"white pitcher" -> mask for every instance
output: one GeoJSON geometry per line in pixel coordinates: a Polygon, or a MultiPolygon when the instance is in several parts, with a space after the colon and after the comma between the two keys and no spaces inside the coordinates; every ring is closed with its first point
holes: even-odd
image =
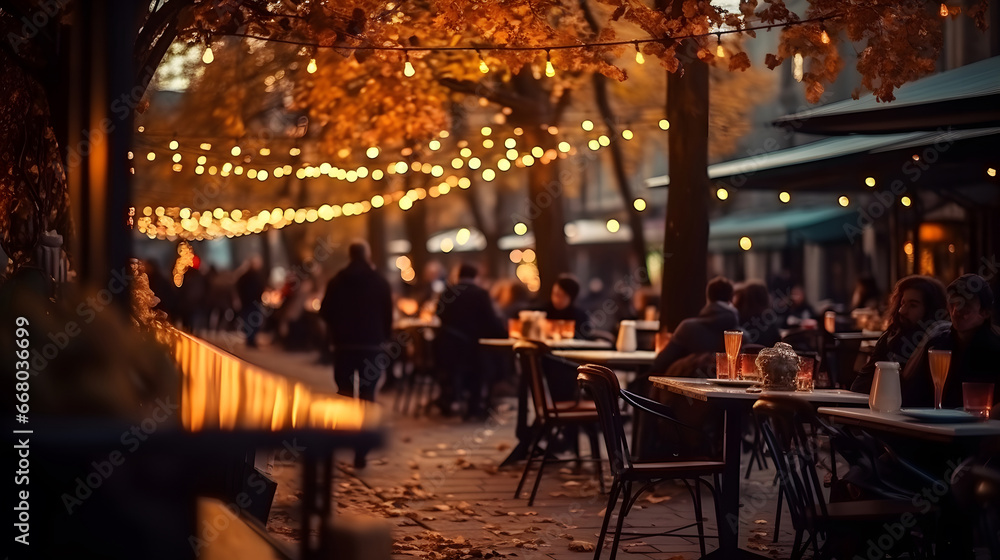
{"type": "Polygon", "coordinates": [[[637,347],[636,321],[632,320],[621,320],[619,328],[616,347],[619,352],[631,352],[636,351],[637,347]]]}
{"type": "Polygon", "coordinates": [[[885,413],[899,412],[902,402],[900,379],[900,365],[896,362],[881,361],[876,363],[875,373],[869,399],[869,406],[872,411],[885,413]]]}

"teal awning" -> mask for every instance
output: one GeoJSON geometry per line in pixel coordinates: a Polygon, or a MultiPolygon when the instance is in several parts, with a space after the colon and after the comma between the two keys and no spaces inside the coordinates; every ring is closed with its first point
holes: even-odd
{"type": "Polygon", "coordinates": [[[848,239],[844,227],[847,223],[856,225],[858,214],[855,210],[825,206],[809,208],[789,208],[771,212],[761,213],[744,212],[727,215],[711,221],[709,239],[709,251],[721,253],[741,250],[739,240],[745,236],[751,239],[753,249],[777,249],[809,243],[822,243],[848,239]]]}
{"type": "Polygon", "coordinates": [[[878,134],[923,130],[981,128],[1000,125],[1000,56],[988,59],[933,75],[903,85],[895,91],[896,100],[889,102],[879,103],[873,95],[832,103],[776,119],[773,124],[798,132],[813,134],[840,135],[857,133],[878,134]]]}

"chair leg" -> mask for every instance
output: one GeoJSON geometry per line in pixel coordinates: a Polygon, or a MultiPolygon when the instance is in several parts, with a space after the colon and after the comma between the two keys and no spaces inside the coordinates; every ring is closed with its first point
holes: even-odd
{"type": "Polygon", "coordinates": [[[531,467],[532,461],[538,450],[538,445],[544,433],[549,429],[546,425],[536,426],[530,443],[528,447],[524,470],[515,492],[514,498],[519,499],[531,467]]]}
{"type": "Polygon", "coordinates": [[[562,426],[553,426],[551,430],[545,435],[546,443],[546,447],[542,454],[542,458],[539,464],[537,475],[528,501],[528,506],[532,506],[539,487],[545,466],[549,460],[550,454],[549,447],[553,441],[555,441],[559,434],[562,430],[562,426]]]}
{"type": "Polygon", "coordinates": [[[799,560],[801,559],[805,549],[800,549],[802,537],[802,530],[796,530],[796,531],[792,547],[791,560],[799,560]]]}
{"type": "Polygon", "coordinates": [[[612,481],[612,485],[609,494],[609,498],[598,541],[595,550],[595,555],[594,560],[599,560],[606,537],[607,531],[611,516],[613,515],[616,503],[621,490],[621,482],[616,478],[612,481]]]}
{"type": "Polygon", "coordinates": [[[695,483],[693,487],[694,505],[699,541],[700,551],[703,558],[706,554],[705,537],[702,508],[701,491],[700,485],[703,481],[700,479],[695,479],[695,483]]]}
{"type": "Polygon", "coordinates": [[[600,491],[602,494],[606,493],[606,489],[603,474],[603,464],[597,432],[589,426],[586,430],[589,438],[593,460],[596,462],[596,467],[600,491]]]}
{"type": "Polygon", "coordinates": [[[783,488],[779,486],[778,497],[775,519],[775,526],[773,538],[772,543],[778,543],[778,535],[780,530],[782,503],[784,495],[783,488]]]}
{"type": "Polygon", "coordinates": [[[619,517],[616,524],[616,528],[613,540],[612,551],[609,560],[615,560],[619,544],[624,522],[627,512],[629,503],[631,500],[632,487],[631,482],[623,482],[622,505],[619,513],[619,517]]]}

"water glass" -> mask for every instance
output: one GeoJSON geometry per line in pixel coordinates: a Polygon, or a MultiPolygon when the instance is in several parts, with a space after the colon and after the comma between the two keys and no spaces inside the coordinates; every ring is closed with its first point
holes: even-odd
{"type": "Polygon", "coordinates": [[[575,336],[575,329],[576,327],[575,320],[564,320],[560,322],[560,327],[561,337],[564,339],[573,339],[575,336]]]}
{"type": "Polygon", "coordinates": [[[512,319],[508,319],[508,336],[511,338],[518,339],[522,338],[522,321],[519,319],[512,319]]]}
{"type": "Polygon", "coordinates": [[[799,369],[796,376],[796,391],[806,392],[810,392],[814,390],[814,385],[813,371],[814,361],[810,359],[804,359],[800,358],[799,369]]]}
{"type": "Polygon", "coordinates": [[[717,379],[731,379],[735,377],[730,375],[729,368],[729,362],[727,352],[717,352],[716,357],[717,379]]]}
{"type": "Polygon", "coordinates": [[[993,401],[994,387],[994,383],[976,382],[963,382],[963,394],[964,410],[984,421],[989,419],[993,401]]]}
{"type": "Polygon", "coordinates": [[[742,379],[754,381],[761,381],[761,375],[755,363],[757,356],[753,354],[745,354],[740,354],[740,374],[742,379]]]}

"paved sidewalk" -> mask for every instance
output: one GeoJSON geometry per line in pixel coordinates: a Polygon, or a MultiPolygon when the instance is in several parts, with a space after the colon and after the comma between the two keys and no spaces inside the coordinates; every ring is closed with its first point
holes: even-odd
{"type": "MultiPolygon", "coordinates": [[[[498,470],[498,466],[515,443],[513,399],[502,403],[501,409],[485,421],[463,422],[457,419],[397,417],[391,411],[394,394],[383,392],[378,397],[386,410],[386,447],[371,452],[367,468],[355,473],[349,453],[339,457],[335,496],[338,515],[359,515],[386,519],[392,528],[394,558],[426,558],[437,559],[486,558],[592,559],[608,497],[599,493],[592,464],[556,466],[545,474],[534,507],[527,507],[527,497],[512,497],[523,465],[498,470]]],[[[744,481],[740,529],[742,546],[774,558],[787,558],[793,536],[787,512],[782,519],[778,545],[771,544],[778,487],[772,485],[774,470],[754,471],[749,481],[744,481]]],[[[694,514],[688,489],[681,483],[666,483],[640,498],[626,520],[626,531],[663,531],[692,522],[694,514]]],[[[266,347],[262,349],[234,348],[237,354],[272,371],[309,382],[319,389],[333,390],[331,367],[315,364],[315,354],[290,354],[266,347]]],[[[298,515],[301,492],[297,465],[276,464],[273,474],[279,485],[267,527],[277,538],[296,543],[300,537],[298,515]]],[[[657,537],[623,541],[619,557],[680,560],[700,557],[697,538],[657,537]]],[[[707,535],[717,534],[711,497],[706,493],[703,500],[707,535]]],[[[708,538],[708,551],[715,549],[718,540],[708,538]]],[[[694,527],[683,533],[696,534],[694,527]]],[[[584,440],[582,454],[588,454],[584,440]]]]}

